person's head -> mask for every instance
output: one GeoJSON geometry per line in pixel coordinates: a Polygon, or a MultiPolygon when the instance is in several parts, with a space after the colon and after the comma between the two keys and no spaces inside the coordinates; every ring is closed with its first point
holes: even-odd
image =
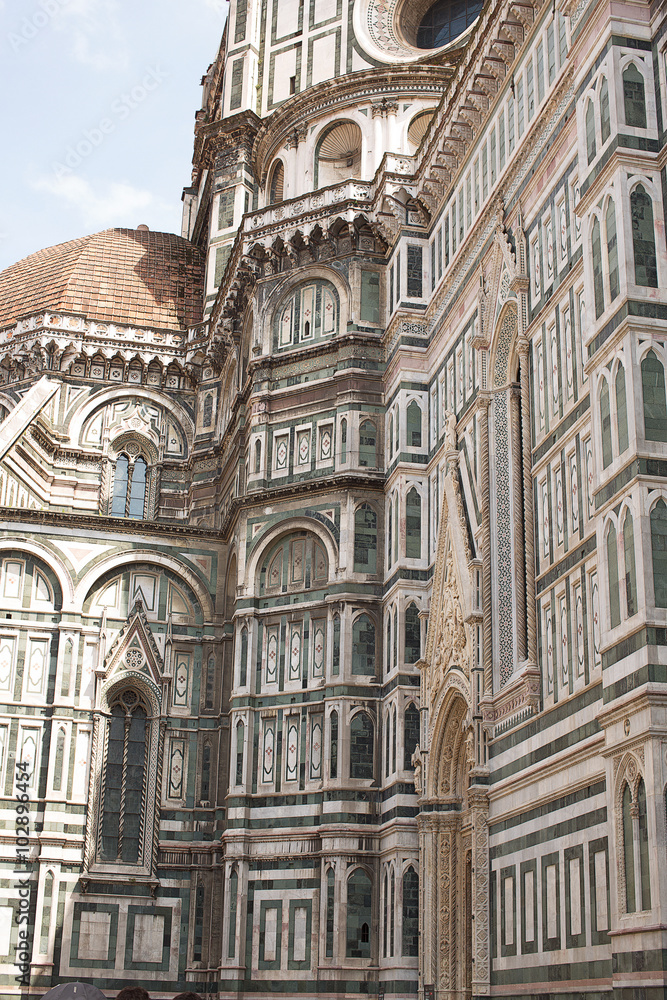
{"type": "Polygon", "coordinates": [[[174,998],[174,1000],[203,1000],[198,993],[192,992],[183,992],[174,998]]]}
{"type": "Polygon", "coordinates": [[[117,995],[116,1000],[150,1000],[149,993],[143,988],[138,986],[124,987],[117,995]]]}

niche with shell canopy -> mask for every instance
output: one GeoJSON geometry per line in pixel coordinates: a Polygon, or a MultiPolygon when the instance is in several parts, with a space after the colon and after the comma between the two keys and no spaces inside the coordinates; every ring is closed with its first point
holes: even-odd
{"type": "Polygon", "coordinates": [[[361,177],[362,151],[362,133],[359,125],[350,121],[342,121],[332,125],[326,129],[318,141],[315,154],[315,187],[318,188],[336,184],[351,178],[361,177]]]}

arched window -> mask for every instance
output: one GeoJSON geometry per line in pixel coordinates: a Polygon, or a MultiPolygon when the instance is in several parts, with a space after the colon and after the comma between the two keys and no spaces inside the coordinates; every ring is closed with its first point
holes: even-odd
{"type": "Polygon", "coordinates": [[[198,962],[202,962],[203,952],[204,917],[205,895],[205,889],[203,885],[198,884],[195,891],[194,906],[193,961],[198,962]]]}
{"type": "Polygon", "coordinates": [[[373,468],[377,468],[377,433],[375,424],[371,421],[362,421],[360,426],[359,437],[359,465],[362,467],[373,468]]]}
{"type": "Polygon", "coordinates": [[[608,203],[606,214],[606,226],[607,248],[609,271],[609,278],[610,300],[613,301],[617,296],[619,292],[619,274],[617,234],[614,202],[610,199],[608,203]]]}
{"type": "Polygon", "coordinates": [[[350,178],[359,177],[361,172],[362,144],[362,135],[360,127],[356,123],[345,121],[330,126],[318,140],[315,155],[315,189],[339,183],[350,178]]]}
{"type": "Polygon", "coordinates": [[[278,348],[282,349],[297,346],[301,343],[309,344],[324,338],[329,338],[338,332],[339,318],[339,298],[336,289],[330,282],[320,280],[302,286],[292,291],[275,313],[274,326],[274,338],[278,348]]]}
{"type": "Polygon", "coordinates": [[[394,449],[393,445],[394,427],[394,423],[393,414],[390,414],[389,421],[388,446],[389,444],[389,456],[391,457],[394,449]]]}
{"type": "Polygon", "coordinates": [[[334,779],[337,778],[338,766],[338,712],[332,711],[330,718],[330,778],[334,779]]]}
{"type": "Polygon", "coordinates": [[[628,617],[632,617],[638,611],[634,540],[633,517],[628,509],[623,524],[624,561],[626,592],[626,608],[628,617]]]}
{"type": "Polygon", "coordinates": [[[209,392],[205,397],[203,411],[203,428],[210,428],[212,424],[213,400],[213,395],[209,392]]]}
{"type": "Polygon", "coordinates": [[[334,869],[330,867],[327,872],[327,888],[326,921],[326,957],[332,958],[334,953],[334,932],[335,910],[335,878],[334,869]]]}
{"type": "Polygon", "coordinates": [[[393,665],[396,669],[398,665],[398,611],[396,607],[394,607],[393,616],[393,635],[394,639],[393,644],[393,665]]]}
{"type": "Polygon", "coordinates": [[[346,931],[347,943],[346,954],[348,958],[370,958],[371,954],[372,894],[372,885],[370,877],[361,869],[356,869],[348,879],[347,884],[347,912],[346,931]]]}
{"type": "Polygon", "coordinates": [[[650,517],[653,577],[654,587],[654,606],[661,608],[667,608],[667,505],[661,497],[652,509],[650,517]]]}
{"type": "Polygon", "coordinates": [[[383,915],[383,955],[386,959],[388,956],[388,939],[389,917],[389,872],[386,868],[384,878],[384,890],[383,894],[384,898],[383,915]]]}
{"type": "Polygon", "coordinates": [[[616,531],[614,525],[610,524],[607,536],[607,552],[608,574],[610,617],[610,623],[612,628],[620,624],[620,605],[617,550],[617,540],[616,531]]]}
{"type": "Polygon", "coordinates": [[[625,373],[623,365],[619,365],[616,376],[615,382],[616,404],[617,429],[619,453],[622,454],[628,447],[629,443],[628,430],[625,373]]]}
{"type": "Polygon", "coordinates": [[[145,511],[147,476],[147,466],[145,460],[140,455],[131,463],[127,455],[121,453],[115,464],[111,511],[111,516],[126,517],[143,520],[145,511]]]}
{"type": "Polygon", "coordinates": [[[341,421],[341,461],[342,463],[346,462],[347,458],[347,421],[344,417],[341,421]]]}
{"type": "Polygon", "coordinates": [[[405,871],[403,877],[402,933],[402,956],[407,957],[416,957],[418,953],[419,899],[419,881],[418,876],[414,868],[410,866],[405,871]]]}
{"type": "Polygon", "coordinates": [[[278,204],[284,200],[284,187],[285,171],[283,162],[279,160],[274,165],[271,175],[271,179],[269,187],[269,204],[272,205],[278,204]]]}
{"type": "Polygon", "coordinates": [[[631,913],[636,911],[635,875],[634,866],[634,838],[632,808],[632,799],[629,785],[625,782],[622,798],[623,855],[624,861],[626,900],[626,912],[631,913]]]}
{"type": "Polygon", "coordinates": [[[600,317],[604,311],[604,289],[602,265],[601,236],[599,219],[598,221],[597,216],[593,221],[591,235],[591,244],[593,275],[595,311],[596,318],[600,317]]]}
{"type": "Polygon", "coordinates": [[[373,574],[377,572],[377,514],[369,504],[362,504],[355,513],[354,560],[354,571],[373,574]]]}
{"type": "Polygon", "coordinates": [[[239,682],[240,687],[245,687],[247,683],[248,648],[248,630],[246,626],[244,626],[241,631],[241,644],[239,682]]]}
{"type": "Polygon", "coordinates": [[[257,440],[255,443],[255,453],[254,470],[255,474],[259,474],[261,470],[261,456],[262,450],[261,445],[261,441],[257,440]]]}
{"type": "Polygon", "coordinates": [[[53,779],[53,790],[57,792],[62,791],[66,734],[64,729],[60,728],[57,733],[54,764],[53,779]]]}
{"type": "Polygon", "coordinates": [[[646,128],[647,124],[644,79],[635,64],[631,63],[623,73],[623,86],[625,122],[629,126],[640,128],[646,128]]]}
{"type": "Polygon", "coordinates": [[[385,777],[389,777],[390,771],[391,743],[391,714],[388,710],[385,716],[385,777]]]}
{"type": "Polygon", "coordinates": [[[47,955],[49,951],[49,938],[53,903],[54,883],[54,876],[52,872],[48,871],[45,877],[44,881],[42,913],[39,952],[43,955],[47,955]]]}
{"type": "Polygon", "coordinates": [[[388,612],[386,618],[386,640],[385,657],[386,671],[389,672],[392,664],[391,655],[391,612],[388,612]]]}
{"type": "Polygon", "coordinates": [[[207,710],[212,710],[214,706],[215,674],[215,660],[214,656],[209,656],[207,664],[204,694],[204,708],[207,710]]]}
{"type": "Polygon", "coordinates": [[[350,725],[350,777],[354,779],[374,779],[374,729],[372,721],[367,713],[362,711],[357,713],[353,718],[350,725]]]}
{"type": "Polygon", "coordinates": [[[103,780],[101,830],[99,857],[100,862],[136,865],[141,863],[140,844],[146,777],[146,750],[148,731],[148,709],[135,690],[125,689],[112,704],[107,728],[106,765],[103,780]]]}
{"type": "Polygon", "coordinates": [[[307,532],[286,535],[268,549],[260,565],[259,574],[259,587],[260,595],[280,595],[319,588],[327,582],[329,570],[326,550],[320,541],[313,535],[307,532]]]}
{"type": "Polygon", "coordinates": [[[210,784],[211,762],[211,748],[210,743],[206,742],[203,747],[202,756],[200,786],[200,798],[202,802],[206,802],[210,801],[210,784]]]}
{"type": "Polygon", "coordinates": [[[422,411],[417,402],[413,400],[407,407],[407,442],[409,447],[414,448],[422,448],[422,411]]]}
{"type": "Polygon", "coordinates": [[[664,367],[652,349],[643,359],[641,364],[645,434],[646,440],[661,441],[667,441],[667,401],[665,389],[664,367]]]}
{"type": "Polygon", "coordinates": [[[587,156],[587,163],[590,164],[596,156],[595,114],[593,101],[589,100],[586,108],[585,121],[586,142],[587,156]]]}
{"type": "Polygon", "coordinates": [[[610,136],[610,112],[608,83],[606,77],[603,77],[600,86],[599,96],[600,108],[600,117],[601,139],[603,146],[610,136]]]}
{"type": "Polygon", "coordinates": [[[236,729],[236,756],[235,779],[235,784],[238,786],[243,784],[244,758],[245,736],[245,725],[243,721],[238,721],[236,729]]]}
{"type": "Polygon", "coordinates": [[[375,675],[376,642],[375,625],[368,615],[363,614],[354,619],[352,639],[353,646],[352,655],[352,674],[363,675],[375,675]]]}
{"type": "Polygon", "coordinates": [[[404,635],[404,663],[411,664],[417,663],[421,655],[421,630],[419,616],[419,610],[415,604],[411,603],[405,612],[404,635]]]}
{"type": "Polygon", "coordinates": [[[388,507],[388,519],[387,542],[387,565],[389,566],[393,563],[392,554],[393,520],[393,505],[390,497],[388,507]]]}
{"type": "Polygon", "coordinates": [[[415,488],[411,488],[408,492],[406,499],[406,557],[411,558],[421,558],[421,499],[418,492],[415,488]]]}
{"type": "Polygon", "coordinates": [[[392,713],[392,749],[391,772],[393,775],[396,771],[397,759],[397,711],[394,705],[392,713]]]}
{"type": "Polygon", "coordinates": [[[613,458],[612,445],[611,425],[610,402],[609,388],[606,379],[603,378],[600,394],[600,411],[602,448],[603,468],[607,468],[611,463],[613,458]]]}
{"type": "Polygon", "coordinates": [[[399,500],[397,491],[394,495],[394,536],[393,540],[394,550],[394,562],[398,560],[398,541],[399,527],[398,506],[399,500]]]}
{"type": "Polygon", "coordinates": [[[646,793],[644,781],[640,777],[637,788],[638,837],[641,885],[641,909],[645,911],[651,909],[650,874],[646,793]]]}
{"type": "Polygon", "coordinates": [[[652,200],[640,183],[633,191],[630,198],[635,272],[635,283],[642,286],[658,288],[657,264],[652,200]]]}
{"type": "Polygon", "coordinates": [[[406,709],[404,715],[404,770],[413,770],[414,766],[412,762],[413,755],[419,743],[419,732],[420,726],[419,713],[414,704],[410,704],[406,709]]]}
{"type": "Polygon", "coordinates": [[[335,614],[333,620],[333,639],[332,662],[332,672],[334,676],[339,675],[340,669],[340,640],[341,626],[340,615],[335,614]]]}
{"type": "Polygon", "coordinates": [[[394,869],[392,867],[390,875],[391,894],[390,895],[390,918],[389,941],[389,951],[390,957],[394,957],[395,945],[395,911],[396,907],[395,894],[396,886],[394,869]]]}
{"type": "Polygon", "coordinates": [[[234,959],[236,952],[236,931],[237,917],[238,895],[238,875],[235,869],[230,875],[229,884],[229,923],[228,946],[228,959],[234,959]]]}

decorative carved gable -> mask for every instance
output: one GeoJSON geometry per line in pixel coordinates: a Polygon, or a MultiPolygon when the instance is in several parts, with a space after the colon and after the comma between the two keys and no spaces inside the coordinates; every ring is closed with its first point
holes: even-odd
{"type": "Polygon", "coordinates": [[[164,663],[152,634],[141,599],[137,599],[126,624],[119,634],[104,661],[103,674],[105,681],[109,681],[124,673],[139,675],[151,680],[158,687],[162,684],[164,672],[164,663]]]}
{"type": "Polygon", "coordinates": [[[470,558],[469,545],[455,461],[450,463],[445,480],[439,532],[435,563],[435,572],[429,617],[429,622],[423,663],[425,668],[423,692],[426,704],[433,707],[441,696],[441,690],[450,672],[455,670],[466,678],[470,677],[473,652],[472,637],[466,620],[472,612],[472,586],[469,565],[470,558]]]}

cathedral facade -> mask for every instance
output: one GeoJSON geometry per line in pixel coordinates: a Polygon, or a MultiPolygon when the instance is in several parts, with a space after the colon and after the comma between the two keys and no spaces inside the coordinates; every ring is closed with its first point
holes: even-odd
{"type": "Polygon", "coordinates": [[[465,1000],[474,996],[663,998],[667,981],[667,303],[666,191],[667,11],[657,0],[233,0],[219,51],[205,75],[180,236],[116,228],[36,253],[0,274],[0,759],[3,889],[0,899],[0,990],[3,996],[38,996],[62,981],[92,981],[109,994],[137,981],[165,999],[187,988],[220,1000],[269,994],[465,1000]]]}

